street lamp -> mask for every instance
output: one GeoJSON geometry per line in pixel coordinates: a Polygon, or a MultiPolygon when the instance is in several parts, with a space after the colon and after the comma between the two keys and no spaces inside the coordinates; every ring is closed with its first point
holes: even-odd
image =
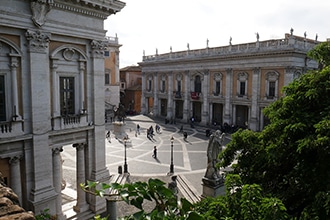
{"type": "Polygon", "coordinates": [[[170,140],[171,142],[171,157],[170,170],[169,175],[174,174],[174,170],[173,157],[173,142],[174,140],[173,135],[170,140]]]}
{"type": "Polygon", "coordinates": [[[127,146],[126,142],[127,144],[128,138],[126,135],[124,138],[123,137],[125,151],[124,152],[124,174],[127,173],[128,173],[127,156],[126,153],[127,146]]]}

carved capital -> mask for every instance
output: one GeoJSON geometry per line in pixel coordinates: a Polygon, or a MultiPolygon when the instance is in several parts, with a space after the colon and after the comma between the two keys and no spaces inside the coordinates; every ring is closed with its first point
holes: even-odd
{"type": "Polygon", "coordinates": [[[61,147],[56,147],[52,149],[53,155],[59,155],[63,150],[63,148],[61,147]]]}
{"type": "Polygon", "coordinates": [[[9,159],[9,163],[10,165],[14,165],[18,164],[22,156],[20,155],[16,155],[18,156],[14,156],[9,159]]]}
{"type": "Polygon", "coordinates": [[[35,31],[29,30],[25,33],[26,39],[27,39],[29,43],[28,46],[30,51],[34,52],[45,53],[48,48],[50,39],[50,35],[48,33],[44,33],[40,31],[35,31]]]}
{"type": "Polygon", "coordinates": [[[76,148],[77,151],[83,150],[85,146],[85,144],[83,143],[77,143],[72,145],[74,146],[72,147],[76,148]]]}
{"type": "Polygon", "coordinates": [[[92,40],[91,45],[92,53],[93,57],[98,58],[103,58],[104,56],[104,52],[107,48],[108,46],[108,42],[102,41],[92,40]]]}

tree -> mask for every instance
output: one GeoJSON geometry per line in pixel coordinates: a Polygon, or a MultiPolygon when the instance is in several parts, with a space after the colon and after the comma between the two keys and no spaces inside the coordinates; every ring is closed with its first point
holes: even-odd
{"type": "Polygon", "coordinates": [[[237,157],[238,161],[232,172],[240,175],[244,184],[259,184],[265,192],[282,200],[287,208],[290,215],[303,219],[311,219],[318,217],[317,219],[330,219],[330,210],[329,206],[330,196],[330,75],[329,43],[321,45],[309,54],[318,55],[318,60],[322,61],[323,70],[313,71],[303,75],[284,88],[284,96],[265,109],[264,114],[269,118],[271,123],[261,132],[255,132],[247,130],[241,130],[234,134],[231,141],[221,155],[221,166],[226,167],[237,157]]]}

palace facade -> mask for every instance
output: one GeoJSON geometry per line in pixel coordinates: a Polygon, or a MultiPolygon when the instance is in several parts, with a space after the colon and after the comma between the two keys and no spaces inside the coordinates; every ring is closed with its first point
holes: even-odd
{"type": "Polygon", "coordinates": [[[0,158],[0,171],[7,185],[12,188],[18,196],[22,206],[27,210],[31,210],[37,214],[41,211],[47,209],[59,219],[63,219],[61,191],[62,178],[61,165],[62,167],[61,155],[64,146],[69,145],[76,149],[76,157],[77,202],[73,209],[80,215],[98,213],[106,209],[104,200],[84,193],[78,185],[87,181],[106,181],[110,175],[106,167],[105,154],[104,126],[105,74],[104,53],[109,45],[109,39],[105,38],[104,21],[109,15],[117,13],[125,6],[124,2],[116,0],[13,0],[10,1],[0,1],[0,158]]]}
{"type": "Polygon", "coordinates": [[[139,64],[142,69],[142,106],[141,110],[143,114],[151,114],[156,117],[162,117],[179,122],[188,122],[193,117],[196,122],[204,125],[217,124],[223,125],[225,123],[258,131],[263,129],[268,122],[262,110],[271,103],[283,95],[281,91],[282,87],[288,84],[297,77],[310,69],[317,69],[317,63],[307,58],[306,53],[314,47],[318,42],[304,37],[295,36],[292,29],[290,34],[285,34],[285,38],[261,41],[258,36],[256,42],[232,45],[231,41],[228,46],[209,48],[208,43],[205,49],[189,50],[189,44],[186,51],[173,52],[148,56],[143,55],[143,61],[139,64]]]}

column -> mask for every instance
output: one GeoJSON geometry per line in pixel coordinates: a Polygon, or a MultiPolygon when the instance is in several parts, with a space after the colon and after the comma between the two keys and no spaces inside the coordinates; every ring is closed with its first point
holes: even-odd
{"type": "Polygon", "coordinates": [[[261,72],[260,68],[256,68],[253,70],[252,83],[252,89],[251,106],[250,110],[251,110],[250,114],[250,118],[248,120],[248,128],[254,130],[252,131],[256,131],[259,130],[258,125],[259,106],[258,105],[258,97],[260,97],[260,81],[259,77],[261,72]]]}
{"type": "Polygon", "coordinates": [[[147,114],[146,97],[145,99],[146,83],[147,78],[146,77],[146,73],[144,72],[142,72],[142,88],[141,103],[141,113],[143,114],[147,114]]]}
{"type": "Polygon", "coordinates": [[[56,59],[52,59],[51,71],[52,75],[52,94],[53,100],[52,98],[53,110],[53,117],[56,117],[60,115],[59,102],[60,102],[58,97],[59,95],[59,90],[57,82],[57,71],[58,65],[56,63],[56,59]]]}
{"type": "Polygon", "coordinates": [[[22,204],[22,192],[21,181],[21,177],[20,162],[21,156],[14,156],[9,159],[10,169],[11,183],[11,187],[12,189],[18,197],[20,204],[22,204]]]}
{"type": "Polygon", "coordinates": [[[190,93],[190,84],[189,71],[185,71],[184,76],[184,98],[183,115],[183,120],[188,122],[190,114],[189,116],[190,93]]]}
{"type": "Polygon", "coordinates": [[[173,73],[169,73],[168,76],[168,90],[167,107],[167,118],[170,120],[174,118],[173,115],[173,108],[174,110],[173,105],[173,73]]]}
{"type": "Polygon", "coordinates": [[[11,70],[11,76],[12,96],[12,111],[13,115],[12,116],[16,118],[13,120],[20,120],[21,118],[21,116],[19,114],[19,106],[18,99],[17,82],[17,70],[18,64],[17,57],[15,56],[11,56],[11,66],[10,64],[11,70]]]}
{"type": "Polygon", "coordinates": [[[85,92],[84,86],[85,88],[84,80],[85,64],[85,60],[79,60],[79,72],[80,86],[79,84],[80,88],[80,109],[82,114],[86,114],[85,113],[86,110],[84,96],[85,98],[85,94],[84,90],[85,92]]]}
{"type": "Polygon", "coordinates": [[[229,125],[233,123],[232,119],[236,116],[231,114],[232,110],[231,100],[233,95],[232,93],[233,75],[233,71],[231,68],[227,68],[229,69],[226,69],[226,85],[225,92],[226,92],[225,96],[224,115],[224,123],[228,123],[229,125]]]}
{"type": "Polygon", "coordinates": [[[85,159],[84,148],[85,144],[84,143],[80,143],[78,144],[74,144],[73,147],[76,148],[76,169],[77,193],[77,203],[75,207],[74,205],[74,211],[80,213],[85,211],[88,210],[88,205],[86,201],[86,197],[85,192],[81,189],[80,184],[80,183],[84,183],[86,182],[85,173],[85,159]]]}
{"type": "Polygon", "coordinates": [[[205,70],[202,84],[203,99],[202,108],[202,123],[204,124],[208,124],[210,122],[209,119],[209,107],[208,109],[209,101],[208,99],[209,95],[209,85],[210,87],[209,78],[209,70],[205,70]]]}
{"type": "Polygon", "coordinates": [[[57,192],[56,205],[56,213],[57,219],[65,219],[62,212],[62,197],[61,193],[62,173],[62,168],[61,170],[62,162],[60,153],[63,151],[62,147],[52,148],[53,156],[53,183],[55,190],[56,194],[57,192]]]}
{"type": "Polygon", "coordinates": [[[158,92],[158,73],[154,73],[153,81],[154,89],[154,101],[153,105],[154,103],[153,110],[154,116],[159,116],[159,112],[158,105],[159,107],[158,92]]]}

